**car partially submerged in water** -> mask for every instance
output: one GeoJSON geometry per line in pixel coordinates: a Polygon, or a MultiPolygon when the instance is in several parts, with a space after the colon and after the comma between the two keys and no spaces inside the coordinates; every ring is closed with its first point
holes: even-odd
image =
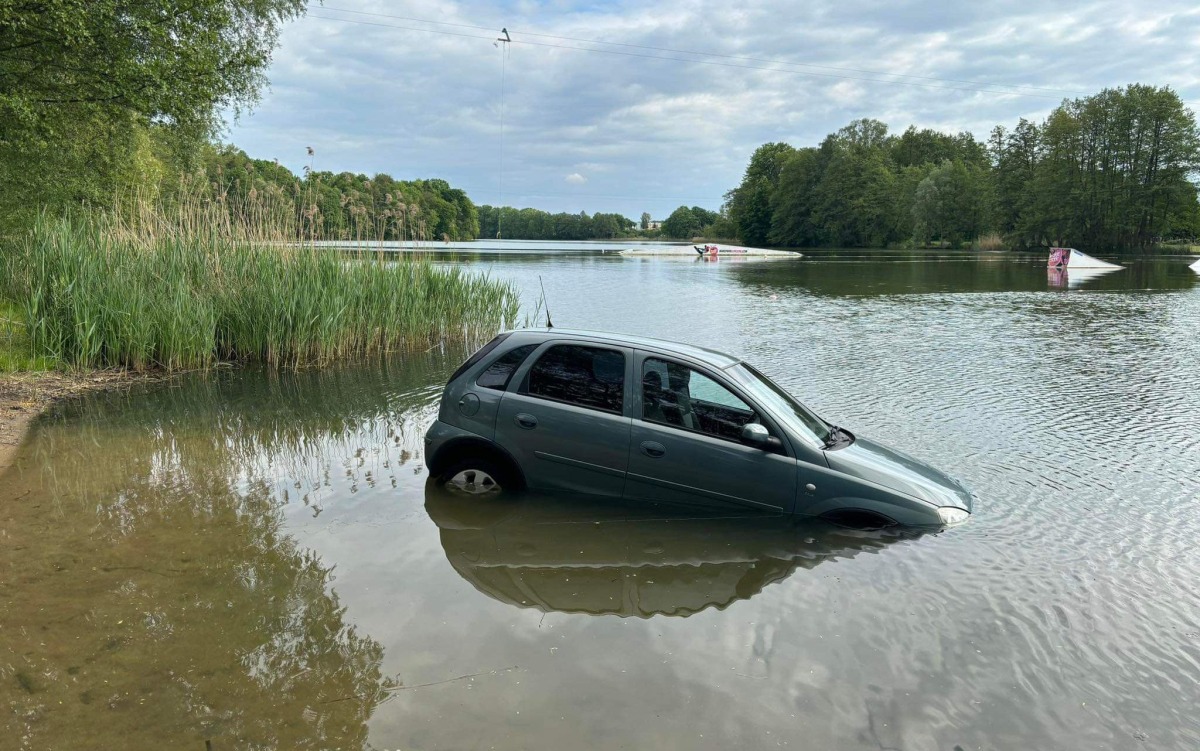
{"type": "Polygon", "coordinates": [[[545,328],[503,332],[468,359],[451,376],[442,396],[438,417],[425,435],[425,454],[430,474],[461,492],[481,494],[526,487],[545,492],[578,493],[660,503],[754,508],[777,513],[813,516],[856,525],[948,526],[966,521],[972,510],[972,495],[960,483],[929,465],[824,421],[741,358],[690,345],[617,334],[545,328]]]}

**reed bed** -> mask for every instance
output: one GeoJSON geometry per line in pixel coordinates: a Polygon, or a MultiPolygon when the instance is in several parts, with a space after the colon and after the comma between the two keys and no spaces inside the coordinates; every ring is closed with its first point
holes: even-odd
{"type": "Polygon", "coordinates": [[[977,237],[973,244],[973,249],[980,251],[999,251],[1007,249],[1006,243],[1001,235],[995,232],[991,232],[977,237]]]}
{"type": "Polygon", "coordinates": [[[196,203],[167,212],[160,207],[135,204],[132,208],[64,217],[43,216],[6,257],[6,294],[18,304],[33,352],[77,368],[111,367],[171,370],[205,368],[222,361],[260,361],[276,365],[304,366],[431,345],[448,340],[478,341],[515,322],[520,302],[512,285],[456,269],[439,268],[422,257],[388,257],[363,244],[351,251],[315,247],[285,211],[236,216],[220,207],[196,203]]]}

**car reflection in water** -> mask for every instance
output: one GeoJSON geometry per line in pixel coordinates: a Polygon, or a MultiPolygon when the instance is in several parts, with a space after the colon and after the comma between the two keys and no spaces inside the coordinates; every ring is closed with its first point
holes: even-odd
{"type": "Polygon", "coordinates": [[[507,604],[549,611],[648,618],[657,615],[686,617],[709,608],[723,609],[739,600],[748,599],[799,569],[812,569],[823,562],[877,552],[889,545],[922,537],[928,530],[901,528],[862,530],[837,526],[827,522],[759,513],[715,516],[664,506],[632,505],[575,497],[567,498],[530,494],[489,498],[461,495],[434,481],[426,485],[426,511],[439,528],[442,547],[451,566],[480,592],[507,604]]]}

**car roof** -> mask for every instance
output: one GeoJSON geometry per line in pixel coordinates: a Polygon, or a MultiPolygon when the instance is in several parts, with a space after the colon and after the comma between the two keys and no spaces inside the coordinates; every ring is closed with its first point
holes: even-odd
{"type": "Polygon", "coordinates": [[[511,334],[533,335],[542,341],[553,338],[578,339],[601,343],[651,350],[690,358],[720,369],[726,368],[743,361],[742,359],[716,350],[689,344],[655,338],[617,333],[575,329],[545,328],[512,329],[511,334]]]}

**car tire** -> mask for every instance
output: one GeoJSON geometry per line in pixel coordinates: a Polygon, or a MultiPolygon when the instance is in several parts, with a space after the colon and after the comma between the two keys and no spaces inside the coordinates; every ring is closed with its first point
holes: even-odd
{"type": "Polygon", "coordinates": [[[467,456],[457,460],[440,475],[441,483],[451,492],[461,495],[485,497],[498,495],[516,490],[519,486],[519,476],[507,463],[487,455],[475,456],[467,456]]]}

